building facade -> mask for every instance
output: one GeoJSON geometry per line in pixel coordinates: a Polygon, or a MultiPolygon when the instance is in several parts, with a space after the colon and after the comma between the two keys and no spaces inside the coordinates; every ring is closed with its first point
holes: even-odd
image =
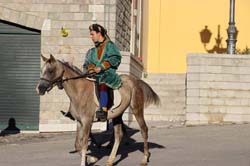
{"type": "MultiPolygon", "coordinates": [[[[247,57],[245,57],[246,63],[244,63],[240,56],[234,58],[224,56],[220,57],[216,56],[212,57],[215,53],[226,54],[224,51],[226,47],[227,31],[229,19],[229,6],[230,0],[211,0],[207,1],[191,0],[186,1],[180,0],[143,0],[143,22],[142,31],[143,35],[142,48],[142,56],[144,67],[144,72],[147,77],[143,79],[150,83],[155,90],[160,94],[162,102],[161,108],[156,108],[152,107],[145,112],[148,119],[175,121],[186,121],[190,124],[221,122],[225,121],[230,122],[250,122],[247,116],[249,107],[246,101],[247,86],[247,80],[246,71],[242,68],[247,67],[247,57]],[[201,42],[201,33],[206,26],[211,33],[210,40],[206,42],[201,42]],[[205,56],[199,53],[212,53],[214,54],[205,56]],[[196,53],[188,58],[187,53],[196,53]],[[223,82],[228,89],[222,88],[223,82]],[[241,98],[236,94],[244,94],[241,98]],[[232,68],[225,71],[221,70],[226,68],[232,68]],[[207,60],[207,63],[198,64],[207,60]],[[232,98],[235,93],[235,100],[232,98]],[[211,61],[216,63],[211,65],[211,61]],[[224,83],[221,78],[225,79],[224,83]],[[231,75],[227,72],[231,71],[231,75]],[[245,87],[241,87],[243,83],[245,87]]],[[[241,53],[246,51],[250,46],[250,37],[248,16],[250,13],[250,1],[246,0],[239,1],[235,0],[235,21],[238,32],[236,47],[241,53]]]]}
{"type": "MultiPolygon", "coordinates": [[[[111,39],[117,44],[123,55],[122,63],[119,68],[119,73],[131,74],[149,83],[160,96],[162,105],[158,107],[151,106],[145,110],[145,120],[157,120],[185,122],[192,124],[229,121],[233,121],[239,117],[238,113],[230,114],[231,108],[239,105],[227,104],[235,98],[230,93],[235,90],[233,86],[228,92],[230,97],[210,96],[214,94],[213,90],[221,92],[217,85],[223,72],[213,73],[214,67],[206,68],[206,64],[197,65],[203,55],[197,54],[187,57],[187,54],[193,52],[214,53],[215,48],[224,49],[226,45],[229,11],[229,0],[216,0],[204,1],[192,0],[186,1],[174,0],[0,0],[0,65],[1,73],[0,77],[5,79],[0,84],[1,91],[0,100],[0,130],[6,128],[9,119],[14,118],[17,126],[23,130],[56,131],[64,131],[75,130],[75,122],[69,120],[61,115],[60,110],[67,111],[69,105],[69,101],[64,91],[60,91],[55,88],[50,93],[40,97],[35,94],[35,85],[39,80],[42,63],[40,59],[40,52],[45,56],[52,54],[57,58],[72,63],[81,69],[87,50],[94,46],[89,37],[88,26],[93,23],[99,23],[106,28],[111,39]],[[211,33],[210,39],[205,44],[201,39],[200,33],[206,27],[211,33]],[[211,79],[203,80],[204,71],[206,76],[211,76],[210,72],[221,76],[214,76],[216,84],[211,83],[211,79]],[[64,38],[61,33],[63,27],[70,34],[64,38]],[[200,85],[206,84],[205,92],[200,85]],[[221,118],[223,110],[226,118],[221,118]],[[230,113],[228,118],[225,113],[230,113]]],[[[236,1],[236,26],[238,30],[237,40],[237,49],[243,50],[250,45],[250,24],[247,17],[250,13],[248,0],[236,1]]],[[[243,70],[245,63],[241,64],[241,59],[229,57],[230,58],[211,57],[207,55],[209,61],[215,62],[214,58],[221,62],[215,65],[220,66],[226,61],[232,61],[229,66],[241,72],[234,73],[238,79],[244,75],[243,70]]],[[[242,101],[244,109],[248,109],[248,96],[243,92],[246,96],[232,102],[242,101]]],[[[128,109],[124,115],[124,120],[128,122],[135,120],[128,109]]],[[[106,124],[96,124],[95,128],[104,128],[106,124]]],[[[250,121],[247,117],[241,121],[250,121]]],[[[243,83],[248,82],[244,76],[243,83]]],[[[236,86],[240,86],[241,80],[236,86]]]]}
{"type": "MultiPolygon", "coordinates": [[[[8,98],[1,103],[1,129],[8,125],[8,120],[13,117],[16,121],[16,125],[23,130],[56,131],[60,131],[75,130],[75,122],[69,120],[61,115],[60,110],[67,111],[69,106],[69,100],[65,93],[54,88],[50,93],[40,97],[35,94],[35,88],[40,76],[40,68],[43,64],[40,59],[40,53],[47,57],[52,53],[56,58],[72,63],[81,69],[87,50],[94,46],[89,37],[89,32],[88,27],[93,23],[98,23],[104,26],[107,30],[110,37],[118,46],[123,56],[122,63],[119,68],[119,73],[125,73],[134,75],[141,78],[142,64],[140,60],[130,52],[131,35],[133,34],[132,24],[133,18],[132,13],[133,1],[129,0],[38,0],[0,0],[0,29],[5,27],[5,31],[0,31],[1,39],[1,49],[6,48],[1,54],[1,70],[6,70],[6,74],[1,75],[7,79],[6,83],[1,83],[1,89],[7,89],[1,94],[1,99],[8,98]],[[70,34],[66,37],[62,37],[61,32],[62,27],[70,34]],[[4,67],[7,63],[16,62],[11,67],[4,67]],[[13,77],[9,77],[8,69],[12,71],[13,77]],[[15,85],[11,86],[7,83],[13,81],[15,85]],[[23,89],[21,85],[26,85],[27,90],[23,89]],[[16,79],[19,77],[24,79],[20,81],[16,79]],[[27,63],[21,61],[18,63],[19,58],[27,63]],[[31,37],[26,40],[26,35],[31,37]],[[13,109],[11,105],[17,105],[13,109]],[[21,82],[19,87],[15,86],[21,82]],[[23,105],[30,105],[27,108],[23,105]],[[13,40],[9,36],[14,36],[13,40]],[[29,77],[30,80],[24,81],[29,77]],[[11,99],[11,102],[6,101],[11,99]],[[30,73],[28,71],[35,71],[30,73]],[[20,46],[25,43],[26,45],[20,46]],[[12,97],[18,95],[18,97],[12,97]]],[[[107,125],[97,124],[96,127],[101,128],[107,125]]],[[[124,117],[128,119],[130,115],[128,112],[124,117]]]]}

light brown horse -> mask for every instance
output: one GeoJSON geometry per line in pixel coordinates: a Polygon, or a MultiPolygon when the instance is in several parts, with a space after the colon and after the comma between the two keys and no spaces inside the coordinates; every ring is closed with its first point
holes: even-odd
{"type": "MultiPolygon", "coordinates": [[[[51,90],[56,84],[61,89],[63,88],[70,99],[70,107],[69,111],[77,122],[77,133],[75,143],[75,149],[81,154],[81,166],[85,166],[86,162],[86,155],[89,136],[95,113],[98,108],[94,100],[95,97],[94,90],[95,83],[85,78],[77,79],[70,79],[73,78],[77,78],[81,73],[73,67],[64,62],[57,60],[51,55],[49,59],[42,56],[42,58],[45,63],[41,70],[41,78],[36,88],[38,95],[44,95],[46,91],[51,90]]],[[[112,166],[120,143],[123,135],[120,121],[122,117],[123,112],[130,106],[131,109],[141,129],[141,133],[144,140],[144,155],[140,165],[147,165],[149,156],[148,141],[148,128],[144,119],[144,107],[150,104],[154,104],[158,105],[160,101],[158,96],[146,82],[128,75],[121,75],[122,85],[119,89],[119,93],[121,94],[121,104],[112,110],[108,111],[108,119],[113,119],[115,138],[115,142],[111,153],[107,162],[107,166],[112,166]]]]}

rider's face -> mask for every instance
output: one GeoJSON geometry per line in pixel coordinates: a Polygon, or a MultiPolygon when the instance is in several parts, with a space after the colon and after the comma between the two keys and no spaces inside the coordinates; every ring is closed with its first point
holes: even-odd
{"type": "Polygon", "coordinates": [[[90,31],[90,37],[94,43],[99,41],[101,36],[101,33],[99,32],[94,31],[90,31]]]}

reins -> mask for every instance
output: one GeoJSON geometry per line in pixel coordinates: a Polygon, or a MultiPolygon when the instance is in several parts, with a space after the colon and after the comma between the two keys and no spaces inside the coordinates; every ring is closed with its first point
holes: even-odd
{"type": "MultiPolygon", "coordinates": [[[[93,76],[95,73],[96,72],[90,73],[86,72],[86,73],[81,74],[77,76],[63,79],[63,77],[65,70],[63,70],[61,74],[54,80],[49,80],[45,78],[41,77],[40,80],[43,80],[48,82],[49,83],[48,88],[46,91],[49,92],[54,86],[58,85],[59,87],[59,84],[62,88],[62,85],[65,81],[74,80],[82,78],[85,78],[93,76]]],[[[71,67],[64,63],[60,61],[59,62],[66,66],[72,70],[74,70],[71,67]]]]}
{"type": "Polygon", "coordinates": [[[73,77],[62,79],[62,82],[69,81],[69,80],[73,80],[83,78],[89,77],[94,75],[95,73],[96,72],[92,73],[87,73],[74,77],[73,77]]]}

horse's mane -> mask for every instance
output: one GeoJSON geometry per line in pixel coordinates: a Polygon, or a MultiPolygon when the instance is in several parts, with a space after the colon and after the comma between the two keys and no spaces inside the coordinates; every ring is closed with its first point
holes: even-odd
{"type": "Polygon", "coordinates": [[[58,60],[58,61],[70,69],[74,72],[79,75],[81,75],[85,72],[83,72],[77,67],[73,65],[72,65],[68,62],[58,60]]]}

